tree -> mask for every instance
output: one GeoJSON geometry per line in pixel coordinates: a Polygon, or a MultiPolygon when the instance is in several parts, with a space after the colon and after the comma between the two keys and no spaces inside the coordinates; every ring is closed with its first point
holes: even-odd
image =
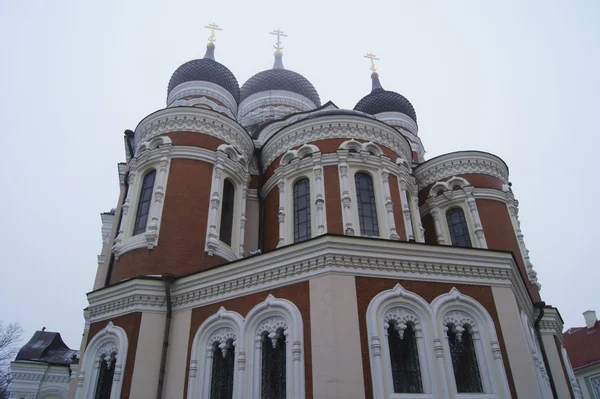
{"type": "Polygon", "coordinates": [[[6,326],[0,320],[0,399],[7,399],[9,396],[8,388],[11,380],[10,373],[10,362],[13,360],[19,349],[18,345],[23,331],[22,327],[17,323],[11,323],[6,326]]]}

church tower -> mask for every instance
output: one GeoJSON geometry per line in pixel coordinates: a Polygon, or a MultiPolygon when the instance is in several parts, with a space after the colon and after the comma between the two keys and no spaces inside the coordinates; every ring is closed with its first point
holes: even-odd
{"type": "Polygon", "coordinates": [[[284,67],[281,39],[286,35],[277,29],[273,68],[256,73],[241,86],[229,68],[219,62],[214,33],[221,29],[213,23],[205,56],[177,67],[168,84],[167,106],[143,118],[134,130],[125,131],[125,162],[118,165],[120,192],[114,211],[102,215],[103,247],[93,290],[89,292],[80,364],[74,373],[69,398],[417,398],[575,398],[562,355],[562,321],[557,309],[542,302],[539,283],[524,243],[507,165],[496,155],[478,151],[458,151],[426,160],[414,106],[400,93],[385,89],[370,53],[372,89],[351,109],[341,109],[331,102],[323,104],[316,89],[305,76],[284,67]]]}

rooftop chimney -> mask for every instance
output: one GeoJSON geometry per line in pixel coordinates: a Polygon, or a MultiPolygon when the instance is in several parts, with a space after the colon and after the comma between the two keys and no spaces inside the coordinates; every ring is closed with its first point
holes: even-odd
{"type": "Polygon", "coordinates": [[[583,313],[585,320],[587,328],[590,329],[594,327],[597,321],[597,319],[596,312],[592,310],[588,310],[583,313]]]}

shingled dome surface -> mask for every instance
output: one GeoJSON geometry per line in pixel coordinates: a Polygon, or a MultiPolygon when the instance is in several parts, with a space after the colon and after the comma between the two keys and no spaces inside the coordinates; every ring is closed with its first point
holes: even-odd
{"type": "Polygon", "coordinates": [[[212,59],[206,58],[189,61],[183,64],[174,72],[169,82],[168,89],[169,94],[174,88],[183,83],[193,81],[205,81],[213,83],[222,87],[228,91],[234,98],[238,104],[240,100],[240,89],[237,80],[231,71],[227,67],[212,59]]]}
{"type": "Polygon", "coordinates": [[[260,72],[249,79],[241,88],[241,101],[256,93],[272,90],[283,90],[293,92],[304,96],[311,100],[317,106],[321,105],[319,96],[313,85],[303,76],[293,71],[284,69],[271,69],[260,72]]]}
{"type": "Polygon", "coordinates": [[[403,96],[398,93],[381,89],[376,89],[361,99],[354,108],[354,110],[373,115],[384,112],[398,112],[407,115],[417,122],[416,113],[411,103],[403,96]]]}

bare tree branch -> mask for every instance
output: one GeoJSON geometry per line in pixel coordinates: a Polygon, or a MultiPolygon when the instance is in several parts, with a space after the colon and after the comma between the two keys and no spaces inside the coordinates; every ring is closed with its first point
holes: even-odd
{"type": "Polygon", "coordinates": [[[17,323],[11,323],[6,326],[0,320],[0,399],[7,399],[9,396],[8,388],[10,383],[10,361],[13,360],[19,349],[18,345],[23,331],[22,327],[17,323]]]}

